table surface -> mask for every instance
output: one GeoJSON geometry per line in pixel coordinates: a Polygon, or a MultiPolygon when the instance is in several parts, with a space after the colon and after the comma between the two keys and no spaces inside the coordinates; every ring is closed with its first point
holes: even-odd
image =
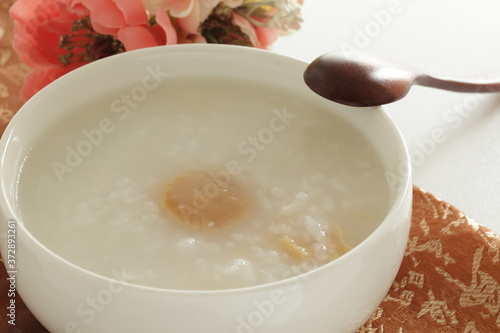
{"type": "MultiPolygon", "coordinates": [[[[492,80],[496,76],[500,78],[500,27],[500,2],[496,0],[478,0],[474,1],[454,0],[364,0],[352,1],[306,0],[304,4],[302,29],[293,35],[282,37],[273,45],[273,51],[310,62],[319,55],[335,50],[358,50],[392,58],[420,69],[429,74],[492,80]]],[[[456,93],[415,86],[404,99],[384,107],[399,127],[407,143],[412,160],[414,184],[430,192],[455,206],[480,224],[500,234],[500,94],[470,94],[456,93]]]]}

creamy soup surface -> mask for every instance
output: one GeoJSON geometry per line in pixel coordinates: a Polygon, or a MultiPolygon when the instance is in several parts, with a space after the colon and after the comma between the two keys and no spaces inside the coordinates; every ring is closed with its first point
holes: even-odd
{"type": "Polygon", "coordinates": [[[130,283],[163,288],[198,290],[236,288],[280,280],[325,264],[347,252],[374,230],[384,217],[388,208],[388,186],[382,165],[368,141],[349,124],[333,113],[294,93],[261,83],[213,77],[172,78],[150,91],[132,88],[90,101],[75,110],[45,133],[27,155],[18,181],[18,204],[23,222],[34,236],[55,253],[83,268],[112,278],[125,272],[130,283]]]}

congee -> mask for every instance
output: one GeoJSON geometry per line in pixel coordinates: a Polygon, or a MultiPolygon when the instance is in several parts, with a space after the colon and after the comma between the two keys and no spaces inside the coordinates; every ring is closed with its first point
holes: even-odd
{"type": "Polygon", "coordinates": [[[17,192],[22,221],[33,235],[54,253],[87,270],[113,278],[117,272],[126,273],[131,283],[161,288],[199,290],[238,288],[276,281],[323,265],[344,254],[361,241],[383,220],[388,208],[388,187],[382,164],[369,142],[354,127],[330,110],[294,92],[286,91],[264,83],[220,77],[170,78],[155,87],[130,86],[126,89],[117,88],[114,95],[106,94],[68,111],[67,116],[50,127],[36,142],[26,155],[19,177],[17,192]]]}

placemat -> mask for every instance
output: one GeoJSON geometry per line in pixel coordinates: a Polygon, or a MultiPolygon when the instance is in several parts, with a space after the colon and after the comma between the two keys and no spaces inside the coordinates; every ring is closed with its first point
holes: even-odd
{"type": "Polygon", "coordinates": [[[381,333],[385,332],[410,333],[485,333],[500,332],[500,236],[473,221],[455,207],[414,186],[413,213],[409,239],[403,262],[393,284],[384,300],[372,316],[358,332],[363,333],[381,333]]]}
{"type": "MultiPolygon", "coordinates": [[[[412,191],[414,195],[412,225],[408,244],[402,265],[392,286],[384,300],[371,317],[358,332],[363,333],[435,333],[479,333],[500,332],[500,236],[477,224],[466,216],[458,209],[415,186],[412,191]]],[[[29,72],[28,68],[20,62],[11,46],[12,25],[8,15],[8,9],[14,0],[0,0],[0,134],[23,103],[18,94],[24,78],[29,72]]],[[[0,270],[0,332],[40,333],[48,331],[33,317],[20,298],[16,295],[16,326],[9,325],[6,313],[10,299],[8,295],[9,287],[6,271],[2,263],[0,270]]]]}

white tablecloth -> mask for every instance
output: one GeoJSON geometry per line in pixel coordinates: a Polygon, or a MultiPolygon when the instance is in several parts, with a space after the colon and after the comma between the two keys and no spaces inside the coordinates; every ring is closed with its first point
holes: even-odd
{"type": "MultiPolygon", "coordinates": [[[[309,61],[324,53],[334,50],[352,48],[393,58],[421,69],[430,74],[450,76],[476,77],[490,79],[496,75],[500,80],[500,2],[496,0],[478,0],[474,1],[454,0],[364,0],[352,1],[330,0],[305,0],[303,11],[304,22],[300,31],[293,35],[280,38],[273,46],[273,51],[309,61]]],[[[414,172],[414,184],[428,191],[454,205],[474,220],[500,234],[500,94],[461,94],[415,86],[405,99],[384,107],[401,129],[409,148],[414,172]]]]}

